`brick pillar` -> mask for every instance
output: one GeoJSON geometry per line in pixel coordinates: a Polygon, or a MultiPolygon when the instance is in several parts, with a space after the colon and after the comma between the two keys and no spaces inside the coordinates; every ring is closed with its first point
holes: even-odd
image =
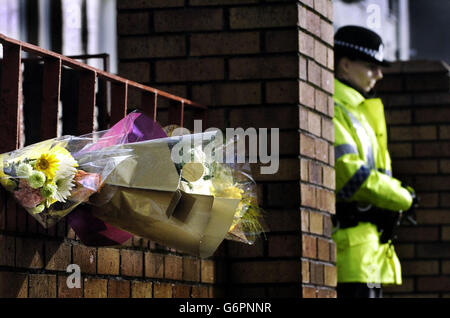
{"type": "Polygon", "coordinates": [[[299,49],[300,53],[299,66],[300,78],[299,93],[300,111],[299,115],[300,141],[300,180],[302,251],[302,297],[336,297],[335,286],[336,286],[335,245],[331,238],[331,214],[335,214],[335,199],[334,194],[335,184],[334,161],[334,128],[331,120],[334,113],[334,103],[331,97],[334,91],[333,58],[333,29],[332,22],[333,14],[331,1],[303,1],[305,5],[299,6],[299,49]]]}
{"type": "MultiPolygon", "coordinates": [[[[272,1],[251,0],[125,1],[118,0],[119,65],[120,75],[172,92],[208,106],[208,127],[280,128],[280,170],[274,175],[260,175],[258,165],[254,166],[254,177],[258,184],[260,203],[267,212],[266,218],[270,230],[263,239],[250,246],[228,241],[224,242],[213,260],[201,261],[201,282],[214,287],[215,296],[225,295],[319,297],[334,297],[336,281],[335,248],[330,238],[331,230],[330,216],[334,211],[334,178],[333,127],[331,119],[333,115],[333,51],[332,0],[272,1]]],[[[179,256],[184,275],[189,268],[200,265],[200,260],[179,256]]],[[[163,125],[165,118],[163,112],[159,119],[163,125]]],[[[152,265],[153,260],[149,260],[145,268],[152,265]]],[[[187,127],[193,124],[187,120],[187,127]]]]}
{"type": "Polygon", "coordinates": [[[445,63],[437,61],[410,61],[395,64],[392,68],[386,70],[385,77],[377,88],[382,94],[385,105],[389,136],[389,147],[393,160],[393,171],[395,176],[413,186],[421,198],[420,207],[417,212],[418,227],[403,225],[398,232],[398,243],[395,245],[402,263],[403,285],[386,289],[386,295],[394,297],[448,297],[450,293],[450,224],[449,210],[450,204],[450,128],[450,84],[449,67],[445,63]]]}

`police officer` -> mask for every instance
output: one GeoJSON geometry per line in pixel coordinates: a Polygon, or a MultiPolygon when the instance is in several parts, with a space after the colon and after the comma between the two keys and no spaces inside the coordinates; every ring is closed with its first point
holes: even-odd
{"type": "Polygon", "coordinates": [[[369,98],[375,85],[383,76],[382,67],[390,65],[383,57],[383,44],[381,38],[371,30],[356,26],[346,26],[337,30],[335,37],[335,114],[333,119],[335,130],[336,216],[334,220],[334,231],[332,236],[337,248],[338,297],[356,297],[373,298],[382,297],[381,284],[402,284],[400,263],[392,244],[392,231],[398,223],[400,215],[411,208],[414,196],[412,188],[405,186],[391,175],[391,161],[387,146],[387,135],[383,104],[379,98],[369,98]]]}

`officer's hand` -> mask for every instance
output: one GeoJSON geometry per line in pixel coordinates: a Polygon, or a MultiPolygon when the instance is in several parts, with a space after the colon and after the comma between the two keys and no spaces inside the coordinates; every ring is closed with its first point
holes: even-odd
{"type": "Polygon", "coordinates": [[[411,196],[413,200],[411,206],[407,211],[403,212],[403,219],[404,219],[408,220],[411,225],[417,225],[416,216],[416,210],[419,206],[420,197],[417,196],[413,188],[409,186],[402,183],[402,186],[407,189],[411,196]]]}

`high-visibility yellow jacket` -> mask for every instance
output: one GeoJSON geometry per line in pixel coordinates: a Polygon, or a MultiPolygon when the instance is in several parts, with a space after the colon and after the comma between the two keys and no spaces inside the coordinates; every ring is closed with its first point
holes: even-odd
{"type": "MultiPolygon", "coordinates": [[[[383,209],[395,211],[404,211],[409,209],[412,203],[412,198],[408,190],[401,186],[401,182],[391,176],[391,161],[387,147],[387,132],[383,105],[380,99],[365,99],[359,92],[335,79],[335,114],[333,119],[335,131],[335,144],[336,194],[337,201],[356,202],[366,205],[371,204],[383,209]]],[[[353,282],[395,284],[401,284],[401,267],[393,246],[389,243],[383,244],[379,242],[380,234],[374,224],[361,221],[357,226],[343,229],[337,229],[332,236],[337,248],[337,260],[338,282],[353,282]]]]}

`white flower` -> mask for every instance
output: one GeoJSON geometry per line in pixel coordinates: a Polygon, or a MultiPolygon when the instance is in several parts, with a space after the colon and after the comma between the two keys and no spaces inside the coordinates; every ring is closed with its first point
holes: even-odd
{"type": "Polygon", "coordinates": [[[60,178],[56,179],[55,182],[57,189],[57,190],[54,196],[56,200],[60,201],[61,202],[66,202],[66,199],[71,195],[71,191],[75,185],[73,181],[73,176],[68,176],[70,177],[60,178]]]}
{"type": "Polygon", "coordinates": [[[32,174],[33,170],[32,166],[30,164],[26,163],[22,163],[17,167],[16,172],[18,177],[22,177],[27,178],[32,174]]]}
{"type": "Polygon", "coordinates": [[[58,170],[56,173],[55,179],[67,178],[69,177],[73,178],[77,170],[76,171],[77,162],[72,158],[74,157],[70,156],[62,155],[58,153],[57,156],[58,161],[59,159],[59,165],[58,170]]]}

